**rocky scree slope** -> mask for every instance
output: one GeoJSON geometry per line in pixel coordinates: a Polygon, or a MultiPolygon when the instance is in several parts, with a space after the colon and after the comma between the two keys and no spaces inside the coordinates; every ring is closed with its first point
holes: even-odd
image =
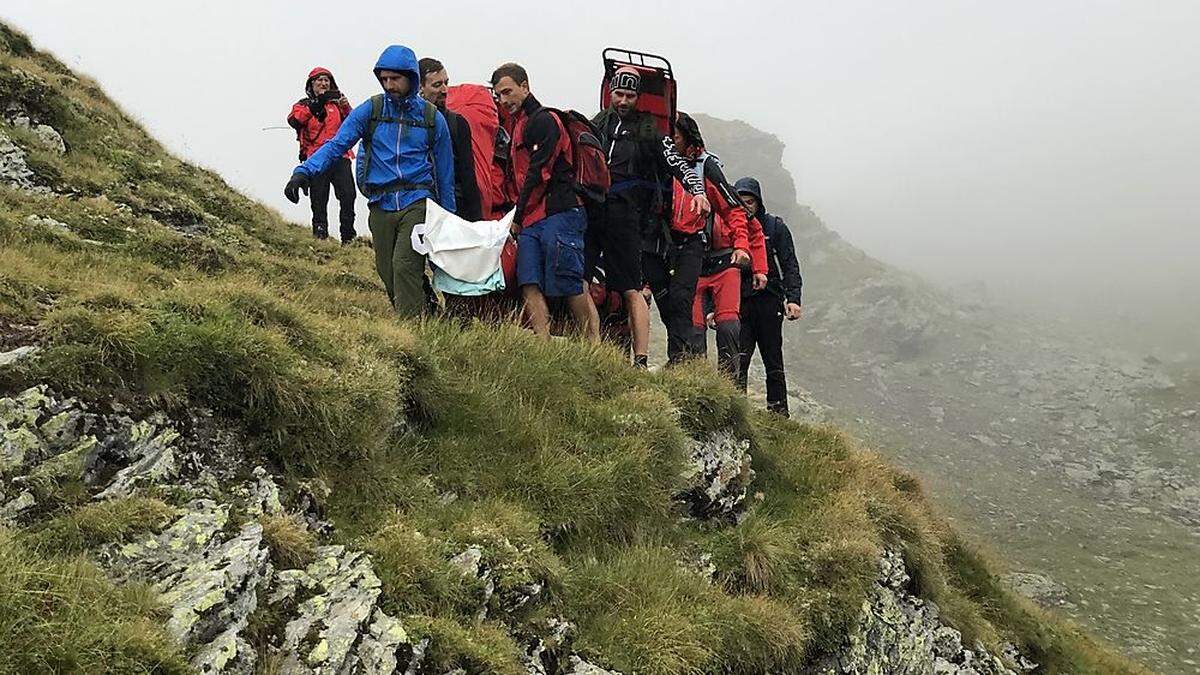
{"type": "Polygon", "coordinates": [[[759,413],[703,363],[654,374],[632,371],[612,350],[564,341],[543,345],[515,327],[396,322],[377,284],[366,247],[319,244],[207,172],[172,158],[90,83],[0,24],[0,671],[423,673],[1136,672],[1136,668],[1076,630],[1001,589],[986,561],[931,512],[914,478],[890,468],[831,428],[798,424],[759,413]]]}
{"type": "Polygon", "coordinates": [[[703,121],[706,137],[717,153],[728,147],[728,173],[761,177],[769,206],[787,219],[795,235],[806,278],[806,319],[784,329],[794,410],[811,419],[837,423],[884,448],[891,459],[922,477],[971,531],[993,543],[1018,570],[1007,578],[1020,591],[1081,621],[1137,658],[1165,672],[1200,672],[1200,584],[1192,571],[1200,552],[1200,467],[1195,460],[1200,434],[1197,406],[1200,373],[1166,354],[1133,353],[1067,322],[1055,322],[999,305],[981,285],[946,290],[875,260],[830,231],[808,207],[797,204],[793,180],[782,164],[783,145],[778,139],[742,123],[708,118],[703,121]]]}

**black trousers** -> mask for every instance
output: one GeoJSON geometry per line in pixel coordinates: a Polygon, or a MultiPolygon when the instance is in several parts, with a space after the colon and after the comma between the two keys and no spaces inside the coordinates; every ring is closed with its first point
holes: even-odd
{"type": "Polygon", "coordinates": [[[749,367],[756,348],[760,350],[766,373],[766,382],[768,409],[786,416],[788,412],[787,390],[782,349],[783,301],[771,293],[759,292],[741,299],[741,359],[738,383],[743,390],[747,389],[749,367]]]}
{"type": "Polygon", "coordinates": [[[328,218],[327,207],[331,186],[339,204],[340,239],[345,242],[355,238],[354,226],[356,190],[354,177],[350,160],[343,157],[334,162],[326,173],[312,177],[309,194],[312,210],[312,223],[313,233],[317,238],[324,239],[328,237],[328,218]]]}
{"type": "Polygon", "coordinates": [[[667,350],[670,363],[677,363],[685,359],[700,356],[694,337],[695,333],[692,320],[692,308],[705,251],[702,237],[697,235],[676,237],[668,242],[666,257],[651,253],[643,254],[642,269],[643,275],[651,289],[668,336],[667,350]]]}

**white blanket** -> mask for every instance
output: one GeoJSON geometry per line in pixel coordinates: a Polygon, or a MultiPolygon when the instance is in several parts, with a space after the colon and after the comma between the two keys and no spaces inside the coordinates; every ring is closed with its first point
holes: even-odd
{"type": "Polygon", "coordinates": [[[500,255],[508,236],[514,213],[510,212],[499,221],[469,222],[445,210],[432,200],[426,199],[426,222],[414,227],[411,239],[412,250],[427,256],[430,262],[455,279],[469,283],[482,283],[493,277],[500,268],[500,255]]]}

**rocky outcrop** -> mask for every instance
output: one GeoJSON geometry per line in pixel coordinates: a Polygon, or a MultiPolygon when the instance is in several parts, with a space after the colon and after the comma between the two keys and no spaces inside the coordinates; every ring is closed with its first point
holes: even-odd
{"type": "MultiPolygon", "coordinates": [[[[274,564],[260,518],[285,515],[291,503],[296,521],[318,533],[331,531],[316,507],[324,486],[305,484],[289,499],[265,467],[246,468],[242,452],[231,451],[228,438],[186,438],[161,414],[136,421],[121,413],[103,414],[91,411],[77,399],[59,398],[42,386],[0,400],[0,519],[15,525],[33,524],[40,516],[40,483],[50,479],[78,479],[90,488],[93,501],[102,502],[166,489],[177,496],[179,516],[162,530],[93,551],[93,557],[117,582],[140,581],[152,584],[166,610],[168,633],[193,656],[192,665],[201,673],[252,673],[264,668],[264,660],[290,674],[420,674],[428,642],[412,638],[402,620],[385,612],[380,605],[382,584],[367,553],[339,545],[320,546],[304,568],[283,569],[274,564]]],[[[542,599],[543,583],[501,583],[514,571],[489,567],[490,552],[518,558],[521,551],[506,541],[469,546],[448,562],[484,586],[477,617],[509,613],[542,599]]],[[[520,640],[527,647],[523,660],[530,674],[618,675],[586,661],[570,649],[575,627],[559,617],[520,640]]],[[[709,444],[710,457],[733,457],[716,449],[742,447],[727,439],[709,444]]],[[[732,504],[724,490],[714,490],[715,501],[732,504]]],[[[204,429],[202,416],[189,426],[204,429]]]]}
{"type": "Polygon", "coordinates": [[[1001,581],[1014,592],[1031,600],[1044,607],[1059,607],[1074,606],[1070,601],[1070,591],[1063,585],[1045,575],[1031,572],[1015,572],[1001,576],[1001,581]]]}
{"type": "Polygon", "coordinates": [[[683,477],[688,488],[679,495],[679,499],[686,503],[692,517],[734,519],[743,511],[748,490],[755,474],[751,466],[750,445],[748,440],[740,439],[727,432],[721,431],[692,442],[686,472],[683,477]]]}
{"type": "Polygon", "coordinates": [[[901,554],[888,550],[880,561],[880,576],[863,604],[858,623],[841,652],[821,665],[816,671],[821,674],[872,675],[878,674],[899,675],[951,674],[964,675],[1012,675],[1033,670],[1037,666],[1023,658],[1011,647],[1004,648],[1005,659],[989,653],[981,644],[972,649],[964,646],[959,632],[941,622],[937,606],[912,595],[907,590],[910,580],[901,554]]]}
{"type": "Polygon", "coordinates": [[[0,183],[8,184],[30,193],[49,193],[48,189],[42,186],[38,186],[34,181],[35,175],[32,169],[27,164],[25,151],[19,146],[6,134],[0,129],[0,183]]]}
{"type": "Polygon", "coordinates": [[[37,123],[18,108],[11,108],[7,115],[10,123],[16,128],[31,131],[43,146],[59,155],[65,154],[67,150],[64,139],[59,132],[49,125],[37,123]]]}

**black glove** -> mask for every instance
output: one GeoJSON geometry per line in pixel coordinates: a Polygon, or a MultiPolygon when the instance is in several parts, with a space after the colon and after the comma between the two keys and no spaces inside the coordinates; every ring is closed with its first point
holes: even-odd
{"type": "Polygon", "coordinates": [[[342,96],[339,90],[334,89],[330,89],[319,96],[318,99],[322,104],[329,102],[337,102],[342,96]]]}
{"type": "Polygon", "coordinates": [[[299,203],[299,193],[302,189],[305,195],[309,195],[310,180],[309,176],[299,171],[292,175],[285,187],[284,194],[287,199],[294,204],[299,203]]]}
{"type": "Polygon", "coordinates": [[[307,105],[312,115],[320,121],[324,121],[326,114],[325,104],[320,97],[315,99],[309,99],[307,105]]]}

